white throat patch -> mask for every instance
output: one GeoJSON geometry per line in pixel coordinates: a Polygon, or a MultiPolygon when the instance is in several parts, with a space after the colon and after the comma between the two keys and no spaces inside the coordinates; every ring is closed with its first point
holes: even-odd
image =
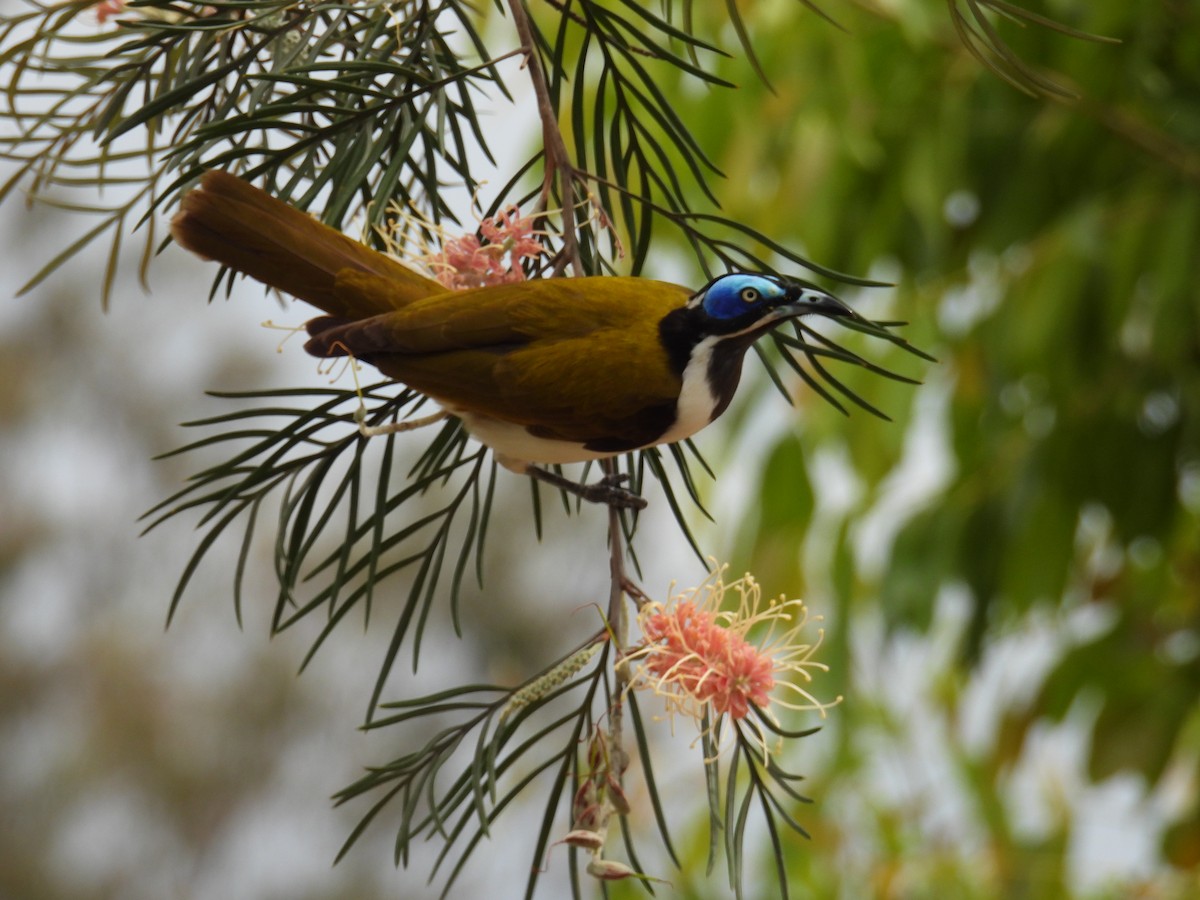
{"type": "Polygon", "coordinates": [[[676,420],[671,427],[655,444],[673,443],[691,436],[710,423],[718,402],[709,385],[708,373],[713,351],[723,337],[709,336],[701,340],[693,349],[688,363],[682,375],[682,388],[678,399],[676,420]]]}

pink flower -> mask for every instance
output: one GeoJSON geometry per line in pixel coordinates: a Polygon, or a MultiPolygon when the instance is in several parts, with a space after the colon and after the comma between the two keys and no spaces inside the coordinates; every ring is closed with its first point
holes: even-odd
{"type": "MultiPolygon", "coordinates": [[[[205,6],[197,10],[184,12],[173,8],[139,7],[130,13],[141,19],[171,23],[211,16],[217,14],[217,8],[209,6],[205,6]]],[[[127,11],[126,4],[128,0],[99,0],[93,6],[97,22],[102,25],[109,19],[127,11]]]]}
{"type": "Polygon", "coordinates": [[[108,19],[123,12],[125,8],[125,0],[100,0],[100,2],[96,3],[94,8],[97,22],[101,24],[105,23],[108,19]]]}
{"type": "Polygon", "coordinates": [[[755,707],[769,716],[772,692],[778,688],[797,693],[803,702],[776,700],[776,704],[795,709],[816,709],[823,714],[825,706],[794,680],[812,681],[811,669],[824,670],[825,666],[810,660],[822,636],[812,645],[799,642],[808,616],[802,601],[781,599],[762,604],[760,588],[750,575],[727,585],[723,580],[724,567],[716,567],[703,584],[663,602],[647,601],[641,607],[638,618],[644,640],[625,658],[641,662],[631,682],[634,687],[650,688],[667,699],[668,709],[701,720],[710,709],[714,720],[725,714],[736,720],[744,719],[755,707]],[[737,609],[722,609],[727,593],[738,596],[737,609]]]}
{"type": "Polygon", "coordinates": [[[672,684],[701,703],[711,703],[716,714],[728,713],[735,719],[746,717],[751,703],[761,708],[766,707],[775,682],[773,673],[776,661],[718,622],[714,613],[699,609],[690,601],[681,601],[672,608],[652,613],[643,623],[646,641],[654,645],[645,656],[645,664],[648,670],[659,679],[660,685],[672,684]]]}
{"type": "Polygon", "coordinates": [[[515,206],[509,205],[479,225],[483,240],[474,234],[444,240],[440,252],[428,254],[424,259],[440,283],[454,291],[522,281],[525,277],[523,262],[527,259],[535,259],[545,252],[544,247],[534,236],[532,217],[521,216],[515,206]]]}
{"type": "Polygon", "coordinates": [[[521,217],[515,205],[508,205],[494,217],[481,223],[481,231],[490,244],[503,245],[513,257],[515,263],[527,258],[535,258],[543,253],[543,246],[533,237],[533,217],[521,217]]]}

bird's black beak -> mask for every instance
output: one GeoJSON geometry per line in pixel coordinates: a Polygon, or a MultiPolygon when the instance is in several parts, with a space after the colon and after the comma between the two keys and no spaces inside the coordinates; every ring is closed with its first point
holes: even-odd
{"type": "Polygon", "coordinates": [[[771,312],[769,317],[773,322],[812,314],[822,315],[828,317],[851,317],[855,315],[849,307],[832,295],[804,284],[794,283],[788,285],[786,301],[771,312]]]}

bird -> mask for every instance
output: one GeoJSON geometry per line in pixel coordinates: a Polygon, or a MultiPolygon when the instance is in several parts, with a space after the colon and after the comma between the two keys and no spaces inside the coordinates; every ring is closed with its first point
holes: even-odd
{"type": "Polygon", "coordinates": [[[600,459],[687,439],[724,413],[736,392],[746,351],[759,338],[786,321],[803,316],[854,317],[852,310],[832,295],[798,279],[765,273],[733,272],[715,277],[697,289],[637,276],[548,277],[454,291],[229,173],[210,169],[185,196],[170,226],[173,239],[181,247],[316,307],[323,314],[308,321],[306,351],[319,358],[348,356],[427,396],[441,408],[435,415],[396,423],[392,431],[453,416],[509,470],[532,477],[588,500],[623,508],[645,508],[645,500],[620,486],[619,475],[593,484],[578,484],[546,467],[600,459]]]}

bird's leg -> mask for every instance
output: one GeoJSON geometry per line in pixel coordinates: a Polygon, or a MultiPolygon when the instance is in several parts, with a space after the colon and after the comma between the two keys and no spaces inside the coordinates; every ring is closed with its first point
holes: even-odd
{"type": "Polygon", "coordinates": [[[503,466],[513,472],[526,475],[551,486],[565,491],[590,502],[605,504],[614,508],[639,509],[646,509],[647,501],[636,494],[619,486],[629,477],[621,474],[606,476],[598,482],[590,484],[582,484],[571,480],[534,464],[496,454],[497,461],[503,466]]]}
{"type": "Polygon", "coordinates": [[[622,482],[628,480],[628,476],[623,474],[607,475],[599,481],[591,484],[584,484],[576,482],[550,471],[534,465],[527,465],[526,474],[553,487],[559,488],[590,502],[606,504],[612,507],[638,510],[646,508],[647,500],[620,486],[622,482]]]}
{"type": "Polygon", "coordinates": [[[360,433],[365,437],[369,437],[406,432],[429,425],[434,424],[447,418],[449,414],[444,410],[440,410],[435,413],[417,418],[398,421],[376,426],[369,426],[360,417],[358,421],[360,433]]]}

